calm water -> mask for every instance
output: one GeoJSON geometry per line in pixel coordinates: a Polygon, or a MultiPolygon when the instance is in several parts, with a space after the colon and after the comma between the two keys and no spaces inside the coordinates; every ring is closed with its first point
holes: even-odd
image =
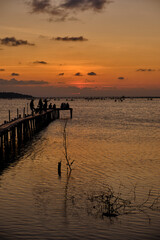
{"type": "MultiPolygon", "coordinates": [[[[160,99],[155,99],[152,101],[134,99],[121,102],[115,102],[111,100],[102,101],[98,100],[93,101],[77,100],[69,103],[73,108],[73,119],[68,121],[67,128],[68,138],[68,152],[71,160],[75,160],[70,178],[67,177],[67,173],[65,160],[63,152],[63,134],[64,120],[68,115],[63,113],[60,120],[53,122],[44,130],[37,134],[21,153],[16,162],[7,169],[3,171],[0,177],[0,239],[17,239],[24,240],[37,239],[42,240],[47,239],[107,239],[111,240],[126,239],[146,239],[150,240],[155,239],[160,239],[160,211],[149,209],[144,206],[138,208],[147,198],[149,190],[153,189],[150,198],[146,205],[153,202],[160,193],[160,99]],[[108,186],[112,187],[115,194],[120,192],[124,199],[131,199],[134,191],[134,214],[123,214],[115,218],[101,217],[101,214],[97,214],[92,204],[87,197],[99,194],[107,189],[108,186]],[[62,159],[62,175],[60,179],[57,173],[57,163],[62,159]]],[[[24,106],[27,108],[27,100],[0,100],[0,123],[9,118],[7,109],[11,109],[11,117],[16,116],[16,107],[22,110],[24,106]]],[[[61,102],[56,102],[59,107],[61,102]]]]}

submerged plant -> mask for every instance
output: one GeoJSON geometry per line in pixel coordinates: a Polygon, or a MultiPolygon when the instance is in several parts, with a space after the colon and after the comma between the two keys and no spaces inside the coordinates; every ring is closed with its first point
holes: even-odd
{"type": "Polygon", "coordinates": [[[94,195],[89,196],[88,199],[90,204],[88,207],[88,213],[89,213],[96,216],[107,217],[111,218],[112,217],[116,217],[120,215],[129,214],[134,214],[140,212],[146,213],[147,208],[148,209],[155,210],[160,210],[160,196],[158,193],[157,197],[153,198],[152,192],[150,189],[144,201],[140,203],[137,203],[136,198],[136,193],[135,191],[136,187],[130,191],[127,198],[122,197],[122,192],[120,191],[117,193],[115,193],[112,187],[108,186],[105,192],[101,192],[100,194],[94,195]]]}

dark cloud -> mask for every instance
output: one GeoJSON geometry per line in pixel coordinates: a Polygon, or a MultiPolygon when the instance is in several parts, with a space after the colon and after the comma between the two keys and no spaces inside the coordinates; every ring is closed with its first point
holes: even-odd
{"type": "Polygon", "coordinates": [[[110,1],[104,0],[65,0],[65,2],[60,6],[63,7],[65,9],[71,9],[84,11],[87,10],[91,10],[91,9],[96,11],[97,10],[101,10],[103,9],[105,4],[110,1]]]}
{"type": "Polygon", "coordinates": [[[17,73],[12,73],[11,76],[19,76],[19,74],[17,73]]]}
{"type": "Polygon", "coordinates": [[[78,73],[75,73],[75,76],[83,76],[80,72],[76,72],[78,73]]]}
{"type": "Polygon", "coordinates": [[[5,69],[0,69],[0,71],[5,71],[5,69]]]}
{"type": "Polygon", "coordinates": [[[126,78],[122,77],[118,77],[119,80],[124,80],[126,78]]]}
{"type": "Polygon", "coordinates": [[[90,72],[86,75],[93,76],[98,75],[94,72],[90,72]]]}
{"type": "Polygon", "coordinates": [[[36,61],[32,63],[37,64],[45,64],[43,65],[48,64],[47,62],[43,61],[36,61]]]}
{"type": "Polygon", "coordinates": [[[64,75],[64,73],[60,73],[57,75],[62,76],[64,75]]]}
{"type": "Polygon", "coordinates": [[[45,12],[48,11],[49,6],[50,8],[51,2],[50,0],[32,0],[31,2],[32,10],[33,12],[37,12],[37,13],[41,12],[45,12]]]}
{"type": "Polygon", "coordinates": [[[45,0],[28,0],[30,5],[32,9],[32,13],[44,13],[50,15],[50,20],[59,20],[59,21],[72,20],[73,22],[73,17],[75,21],[75,13],[81,12],[89,10],[96,12],[99,12],[105,8],[105,5],[110,3],[113,1],[107,0],[65,0],[61,1],[45,0]]]}
{"type": "Polygon", "coordinates": [[[83,42],[81,41],[87,41],[89,40],[83,37],[84,36],[76,37],[71,37],[65,36],[67,37],[60,37],[52,38],[52,40],[61,41],[73,41],[74,42],[79,41],[83,42]]]}
{"type": "Polygon", "coordinates": [[[0,39],[0,43],[3,45],[10,46],[14,46],[12,47],[24,45],[34,46],[36,44],[30,43],[26,40],[18,40],[14,37],[7,37],[2,39],[0,39]]]}
{"type": "Polygon", "coordinates": [[[20,86],[27,85],[41,85],[48,84],[48,82],[44,81],[26,80],[28,81],[18,80],[17,80],[13,78],[13,79],[10,80],[0,79],[0,85],[7,85],[5,86],[10,85],[20,85],[18,86],[22,85],[20,86]]]}
{"type": "Polygon", "coordinates": [[[156,70],[154,69],[138,69],[135,71],[144,72],[151,72],[156,70]]]}

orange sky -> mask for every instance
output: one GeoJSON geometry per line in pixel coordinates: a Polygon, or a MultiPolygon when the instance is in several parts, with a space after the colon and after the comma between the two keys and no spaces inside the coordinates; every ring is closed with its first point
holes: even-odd
{"type": "Polygon", "coordinates": [[[143,96],[147,95],[160,96],[160,0],[141,0],[137,1],[127,0],[115,0],[111,3],[106,0],[44,0],[0,0],[0,91],[14,91],[24,93],[32,94],[36,96],[79,95],[97,96],[128,95],[143,96]]]}

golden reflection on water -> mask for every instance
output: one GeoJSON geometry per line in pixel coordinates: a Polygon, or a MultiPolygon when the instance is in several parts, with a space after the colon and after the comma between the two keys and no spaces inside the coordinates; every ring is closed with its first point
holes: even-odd
{"type": "MultiPolygon", "coordinates": [[[[2,173],[0,180],[0,214],[1,232],[9,239],[104,239],[109,236],[107,239],[127,239],[128,234],[134,239],[153,239],[158,239],[159,233],[160,216],[158,212],[149,211],[152,225],[148,225],[148,218],[144,213],[139,213],[129,217],[123,216],[113,221],[111,227],[107,227],[112,223],[107,219],[104,220],[88,215],[87,202],[88,195],[97,193],[105,190],[108,185],[113,187],[116,192],[121,184],[125,186],[122,190],[122,194],[127,194],[130,189],[136,185],[136,197],[139,202],[143,201],[146,197],[149,189],[153,189],[153,198],[160,191],[159,187],[160,181],[160,151],[159,147],[160,141],[160,122],[157,113],[159,104],[159,100],[148,102],[144,100],[126,100],[122,103],[116,103],[112,100],[87,102],[84,100],[78,100],[72,103],[73,110],[73,119],[68,121],[67,130],[68,150],[71,160],[75,160],[72,171],[70,176],[67,175],[66,163],[63,150],[63,135],[64,119],[53,122],[45,129],[36,135],[35,137],[20,156],[18,160],[2,173]],[[62,174],[60,179],[57,172],[57,165],[60,160],[62,161],[62,174]]],[[[68,115],[62,115],[63,119],[68,115]]]]}

